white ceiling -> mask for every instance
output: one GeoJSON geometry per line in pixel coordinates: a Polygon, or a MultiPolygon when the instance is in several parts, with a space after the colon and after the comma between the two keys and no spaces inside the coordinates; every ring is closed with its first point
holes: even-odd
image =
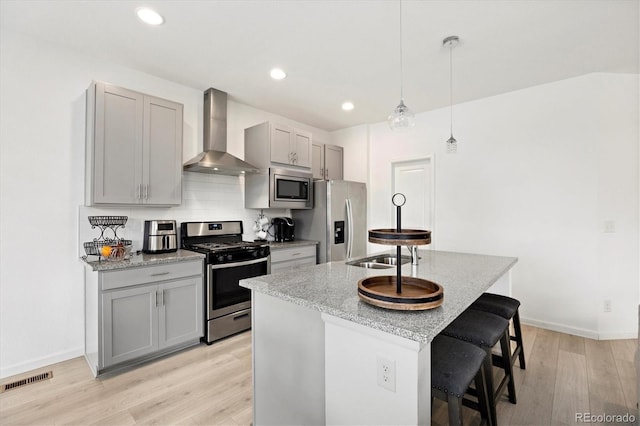
{"type": "MultiPolygon", "coordinates": [[[[400,56],[399,1],[351,0],[142,1],[64,0],[0,0],[0,28],[19,31],[201,90],[211,87],[228,92],[231,99],[329,131],[384,120],[400,100],[400,56]],[[140,23],[134,14],[135,8],[143,4],[152,6],[165,17],[166,23],[156,29],[140,23]],[[270,79],[268,72],[276,65],[287,71],[288,78],[278,83],[270,79]],[[341,111],[340,104],[349,99],[357,107],[351,112],[341,111]]],[[[449,50],[441,45],[444,37],[457,34],[462,41],[453,51],[454,71],[454,103],[467,101],[593,72],[639,73],[640,55],[640,0],[403,0],[404,101],[416,113],[449,105],[449,50]]]]}

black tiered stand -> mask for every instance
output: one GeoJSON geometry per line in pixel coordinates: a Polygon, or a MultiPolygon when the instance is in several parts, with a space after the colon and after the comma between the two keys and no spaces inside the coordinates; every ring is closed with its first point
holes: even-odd
{"type": "Polygon", "coordinates": [[[358,282],[358,295],[365,302],[384,308],[398,310],[424,310],[439,307],[443,302],[443,289],[441,285],[421,278],[402,276],[401,271],[401,246],[424,245],[431,243],[431,232],[426,230],[402,229],[401,222],[401,208],[407,200],[403,194],[397,193],[391,199],[396,208],[396,228],[369,230],[369,242],[386,245],[395,245],[397,258],[396,267],[396,276],[376,276],[363,279],[358,282]]]}

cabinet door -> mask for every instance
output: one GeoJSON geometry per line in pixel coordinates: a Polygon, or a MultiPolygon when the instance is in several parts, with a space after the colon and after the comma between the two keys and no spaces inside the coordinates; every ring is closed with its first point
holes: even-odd
{"type": "Polygon", "coordinates": [[[153,285],[108,292],[102,294],[103,368],[121,362],[151,353],[158,349],[158,310],[156,306],[157,299],[156,290],[157,286],[153,285]]]}
{"type": "Polygon", "coordinates": [[[343,180],[343,148],[338,146],[329,145],[325,145],[324,154],[324,158],[325,162],[324,166],[325,170],[325,179],[330,180],[343,180]]]}
{"type": "Polygon", "coordinates": [[[169,347],[197,339],[203,335],[203,278],[199,276],[169,282],[159,286],[160,305],[159,322],[159,349],[169,347]]]}
{"type": "Polygon", "coordinates": [[[271,162],[276,162],[286,164],[290,164],[292,151],[291,148],[291,142],[293,134],[293,129],[287,126],[276,124],[271,125],[270,156],[271,162]]]}
{"type": "Polygon", "coordinates": [[[143,198],[145,204],[166,205],[181,205],[182,148],[182,136],[183,108],[180,104],[148,96],[144,96],[144,103],[143,166],[143,198]]]}
{"type": "Polygon", "coordinates": [[[312,169],[313,179],[320,180],[324,179],[324,145],[313,142],[312,145],[312,169]]]}
{"type": "Polygon", "coordinates": [[[93,199],[95,203],[136,204],[140,202],[141,184],[142,149],[143,95],[132,91],[102,83],[96,83],[93,171],[94,175],[93,199]]]}
{"type": "Polygon", "coordinates": [[[306,132],[298,130],[296,130],[294,134],[292,151],[294,154],[294,160],[293,164],[297,166],[309,168],[311,167],[311,150],[312,138],[311,133],[306,132]]]}

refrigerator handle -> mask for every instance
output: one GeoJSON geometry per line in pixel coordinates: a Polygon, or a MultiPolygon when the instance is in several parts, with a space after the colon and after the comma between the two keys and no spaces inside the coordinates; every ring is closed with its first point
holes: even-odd
{"type": "Polygon", "coordinates": [[[346,250],[346,258],[350,260],[352,256],[353,242],[353,213],[350,199],[346,199],[347,221],[348,238],[346,250]]]}

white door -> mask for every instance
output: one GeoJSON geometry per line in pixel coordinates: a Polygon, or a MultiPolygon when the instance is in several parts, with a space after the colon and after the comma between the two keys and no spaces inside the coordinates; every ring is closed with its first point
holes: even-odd
{"type": "MultiPolygon", "coordinates": [[[[392,163],[392,170],[393,176],[392,187],[393,193],[400,193],[404,194],[406,198],[406,202],[402,209],[402,229],[421,229],[432,230],[434,224],[433,219],[434,206],[433,205],[433,163],[432,158],[425,158],[425,159],[397,162],[392,163]]],[[[393,209],[392,215],[394,226],[396,222],[396,215],[395,206],[392,205],[393,209]]]]}

